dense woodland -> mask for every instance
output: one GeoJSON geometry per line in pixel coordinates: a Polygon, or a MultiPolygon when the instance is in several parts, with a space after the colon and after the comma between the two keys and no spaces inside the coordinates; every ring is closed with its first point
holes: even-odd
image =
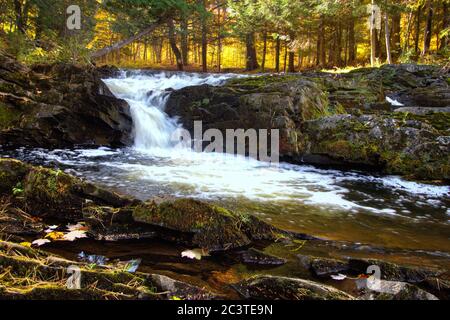
{"type": "Polygon", "coordinates": [[[449,55],[449,0],[267,0],[107,0],[103,1],[85,0],[3,0],[0,4],[0,46],[27,63],[74,60],[83,63],[95,60],[101,64],[115,64],[121,66],[175,68],[188,70],[223,71],[240,69],[264,71],[291,72],[315,67],[325,68],[384,64],[416,61],[423,63],[447,63],[449,55]],[[66,28],[67,6],[77,4],[81,7],[82,19],[82,29],[71,31],[66,28]],[[372,15],[371,4],[378,6],[381,10],[372,15]],[[370,21],[372,17],[374,27],[370,29],[370,21]]]}

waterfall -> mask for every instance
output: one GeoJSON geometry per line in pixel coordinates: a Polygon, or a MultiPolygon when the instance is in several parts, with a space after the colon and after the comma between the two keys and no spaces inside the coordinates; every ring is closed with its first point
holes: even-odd
{"type": "Polygon", "coordinates": [[[189,73],[147,73],[136,72],[129,75],[124,74],[118,78],[103,80],[116,97],[126,100],[130,105],[133,122],[134,148],[138,150],[147,151],[151,151],[169,149],[172,147],[171,138],[174,131],[179,127],[175,119],[170,118],[165,112],[166,103],[170,93],[169,89],[178,90],[185,87],[205,84],[214,85],[219,85],[235,75],[204,75],[189,73]]]}

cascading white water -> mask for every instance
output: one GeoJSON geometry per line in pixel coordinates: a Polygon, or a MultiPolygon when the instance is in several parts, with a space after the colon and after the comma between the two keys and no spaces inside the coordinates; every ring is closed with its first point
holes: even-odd
{"type": "Polygon", "coordinates": [[[171,148],[171,136],[178,126],[175,120],[170,118],[164,111],[169,94],[168,89],[178,90],[184,87],[204,84],[215,85],[222,84],[225,80],[236,76],[230,75],[215,75],[203,76],[196,74],[178,73],[174,74],[162,73],[147,75],[136,73],[129,77],[123,76],[116,79],[108,79],[104,80],[110,89],[116,96],[125,100],[129,103],[134,124],[134,137],[135,135],[134,147],[139,150],[143,150],[151,152],[156,150],[167,149],[171,148]]]}
{"type": "MultiPolygon", "coordinates": [[[[104,163],[105,166],[116,168],[128,173],[135,173],[141,180],[181,190],[188,190],[189,195],[204,197],[224,197],[243,196],[249,199],[280,201],[298,201],[315,205],[322,205],[355,210],[361,210],[393,214],[399,211],[388,208],[378,209],[350,201],[344,198],[348,190],[339,185],[339,181],[366,180],[371,178],[329,170],[320,170],[309,167],[282,164],[278,169],[251,159],[222,154],[210,153],[196,153],[190,150],[174,149],[171,143],[171,136],[178,126],[175,120],[171,118],[163,111],[170,93],[167,89],[180,89],[184,87],[203,84],[220,85],[226,80],[237,75],[210,75],[206,76],[188,73],[154,73],[146,74],[137,72],[114,79],[103,80],[117,97],[127,100],[130,105],[134,124],[135,143],[133,149],[148,155],[133,162],[135,155],[131,155],[132,161],[120,161],[104,163]],[[148,156],[156,158],[148,164],[148,156]]],[[[443,195],[449,188],[418,185],[395,178],[385,178],[378,181],[383,184],[392,182],[402,189],[410,189],[414,194],[420,190],[428,195],[443,195]]]]}

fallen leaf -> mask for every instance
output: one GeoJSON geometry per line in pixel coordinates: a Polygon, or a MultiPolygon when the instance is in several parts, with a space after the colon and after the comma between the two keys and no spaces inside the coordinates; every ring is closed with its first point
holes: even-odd
{"type": "Polygon", "coordinates": [[[181,255],[183,257],[187,257],[185,258],[200,260],[205,256],[209,256],[209,254],[207,250],[201,249],[194,249],[192,250],[187,250],[182,252],[181,255]]]}
{"type": "Polygon", "coordinates": [[[20,245],[26,247],[31,247],[32,245],[32,243],[28,242],[21,242],[20,245]]]}
{"type": "Polygon", "coordinates": [[[33,240],[32,245],[38,246],[38,247],[51,242],[50,240],[46,239],[39,239],[34,241],[33,240]]]}
{"type": "Polygon", "coordinates": [[[338,281],[342,281],[346,279],[347,277],[348,276],[341,274],[337,274],[339,275],[331,275],[331,278],[338,281]]]}
{"type": "Polygon", "coordinates": [[[73,225],[69,224],[66,226],[67,230],[71,231],[69,232],[78,231],[88,231],[88,229],[85,225],[85,224],[81,222],[73,225]]]}
{"type": "Polygon", "coordinates": [[[62,232],[58,232],[54,231],[49,233],[44,237],[47,238],[48,238],[55,241],[60,240],[64,238],[64,233],[62,232]]]}
{"type": "Polygon", "coordinates": [[[78,239],[85,238],[87,238],[86,231],[78,230],[74,231],[72,231],[68,233],[63,235],[63,240],[70,241],[74,241],[78,239]]]}
{"type": "Polygon", "coordinates": [[[45,230],[45,233],[50,233],[56,230],[59,226],[55,225],[51,226],[47,226],[49,227],[45,230]]]}

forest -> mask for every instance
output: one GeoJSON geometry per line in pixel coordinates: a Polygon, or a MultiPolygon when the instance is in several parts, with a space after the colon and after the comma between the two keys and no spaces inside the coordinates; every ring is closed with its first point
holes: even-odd
{"type": "MultiPolygon", "coordinates": [[[[14,314],[26,309],[37,314],[36,308],[18,308],[16,300],[146,300],[140,305],[108,304],[106,309],[127,312],[144,307],[145,313],[212,318],[218,305],[208,301],[200,306],[196,300],[221,300],[229,318],[247,315],[278,315],[284,310],[301,316],[309,301],[346,300],[355,304],[311,304],[314,314],[343,307],[345,314],[391,313],[365,301],[389,300],[404,310],[436,308],[437,304],[397,304],[397,300],[450,300],[450,0],[0,0],[0,302],[13,301],[14,314]]],[[[63,316],[74,309],[80,317],[93,314],[74,304],[59,314],[49,304],[41,314],[63,316]]]]}
{"type": "Polygon", "coordinates": [[[269,72],[292,72],[315,68],[326,69],[413,62],[428,63],[448,63],[449,51],[449,0],[404,0],[400,1],[336,0],[261,0],[224,1],[141,0],[77,1],[81,11],[81,30],[67,30],[64,23],[70,16],[66,10],[72,1],[28,0],[3,1],[0,7],[0,46],[27,63],[37,63],[43,61],[74,61],[82,63],[93,62],[131,67],[155,67],[167,69],[210,71],[216,72],[238,70],[269,72]]]}

